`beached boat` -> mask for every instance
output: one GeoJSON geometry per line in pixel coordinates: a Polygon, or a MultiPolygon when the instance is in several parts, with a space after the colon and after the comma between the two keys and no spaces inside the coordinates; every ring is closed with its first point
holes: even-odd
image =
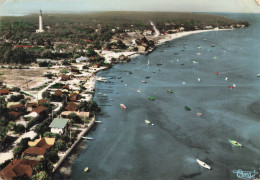
{"type": "Polygon", "coordinates": [[[150,121],[149,120],[145,120],[146,125],[147,124],[150,124],[150,121]]]}
{"type": "Polygon", "coordinates": [[[84,167],[84,172],[86,172],[90,169],[87,167],[85,169],[84,167]]]}
{"type": "Polygon", "coordinates": [[[152,97],[147,98],[150,100],[155,100],[155,98],[151,96],[152,97]]]}
{"type": "Polygon", "coordinates": [[[207,169],[211,169],[211,167],[204,162],[198,159],[195,160],[199,163],[198,164],[207,169]]]}
{"type": "Polygon", "coordinates": [[[124,104],[120,104],[120,106],[124,109],[126,109],[126,106],[124,104]]]}
{"type": "Polygon", "coordinates": [[[187,111],[191,111],[191,108],[187,106],[185,106],[185,108],[187,111]]]}
{"type": "Polygon", "coordinates": [[[228,140],[229,142],[234,145],[238,147],[242,147],[242,145],[236,141],[229,139],[228,140]]]}
{"type": "Polygon", "coordinates": [[[148,83],[145,81],[139,81],[142,83],[148,83]]]}
{"type": "Polygon", "coordinates": [[[170,93],[171,93],[175,92],[174,91],[170,89],[171,90],[166,91],[170,93]]]}

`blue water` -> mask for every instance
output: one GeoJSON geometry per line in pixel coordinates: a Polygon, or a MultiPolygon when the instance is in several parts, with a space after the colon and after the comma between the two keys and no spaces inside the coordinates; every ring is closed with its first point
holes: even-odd
{"type": "Polygon", "coordinates": [[[97,74],[108,78],[109,83],[97,82],[96,87],[96,93],[94,98],[102,108],[102,113],[96,118],[103,123],[98,125],[87,135],[94,138],[94,140],[83,143],[85,147],[80,154],[72,167],[72,172],[68,179],[173,179],[222,179],[236,179],[236,174],[231,171],[239,169],[246,171],[259,171],[260,164],[259,160],[260,138],[259,125],[260,109],[259,84],[260,78],[256,78],[260,71],[259,65],[260,51],[260,14],[221,14],[229,17],[250,21],[250,28],[225,31],[207,32],[188,36],[166,43],[159,47],[152,53],[148,55],[142,55],[132,59],[131,63],[117,64],[112,68],[97,74]],[[214,169],[208,170],[197,165],[196,158],[205,162],[214,169]],[[228,141],[229,137],[242,144],[244,148],[233,147],[228,141]],[[232,90],[227,87],[234,83],[238,86],[232,90]],[[127,106],[127,110],[123,110],[120,106],[121,102],[127,106]],[[91,169],[87,174],[82,171],[87,166],[91,169]],[[149,120],[154,126],[145,124],[145,119],[149,120]],[[167,93],[167,89],[174,89],[174,94],[167,93]],[[149,95],[155,97],[155,101],[148,100],[149,95]],[[185,111],[184,106],[190,106],[191,111],[185,111]],[[202,117],[197,117],[196,112],[203,113],[202,117]],[[146,80],[147,84],[140,83],[141,80],[146,80]],[[146,66],[149,58],[150,65],[146,66]],[[194,60],[200,63],[194,64],[194,60]],[[196,80],[199,76],[201,81],[196,80]],[[219,75],[214,74],[219,71],[219,75]],[[148,75],[150,79],[145,79],[148,75]],[[225,77],[229,78],[226,82],[225,77]],[[142,92],[138,93],[139,88],[142,92]]]}

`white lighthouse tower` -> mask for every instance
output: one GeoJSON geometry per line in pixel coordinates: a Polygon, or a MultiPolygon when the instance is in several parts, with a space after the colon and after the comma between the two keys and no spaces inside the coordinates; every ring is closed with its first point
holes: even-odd
{"type": "Polygon", "coordinates": [[[39,20],[39,29],[36,30],[36,33],[40,33],[44,32],[43,28],[42,19],[42,12],[40,9],[39,20]]]}

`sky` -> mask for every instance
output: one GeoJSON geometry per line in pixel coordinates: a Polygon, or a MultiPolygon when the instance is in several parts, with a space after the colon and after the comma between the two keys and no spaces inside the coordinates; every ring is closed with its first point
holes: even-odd
{"type": "Polygon", "coordinates": [[[11,15],[20,15],[34,13],[38,13],[41,8],[43,12],[50,13],[56,12],[61,13],[78,13],[82,12],[103,11],[157,11],[180,12],[230,12],[253,13],[260,13],[260,6],[258,3],[260,0],[0,0],[0,16],[11,15]]]}

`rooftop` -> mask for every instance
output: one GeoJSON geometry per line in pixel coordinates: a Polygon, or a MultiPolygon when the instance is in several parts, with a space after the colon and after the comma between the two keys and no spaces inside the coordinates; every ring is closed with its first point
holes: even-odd
{"type": "Polygon", "coordinates": [[[52,123],[48,126],[51,128],[64,128],[68,122],[68,119],[59,118],[55,118],[56,119],[53,119],[52,123]]]}

